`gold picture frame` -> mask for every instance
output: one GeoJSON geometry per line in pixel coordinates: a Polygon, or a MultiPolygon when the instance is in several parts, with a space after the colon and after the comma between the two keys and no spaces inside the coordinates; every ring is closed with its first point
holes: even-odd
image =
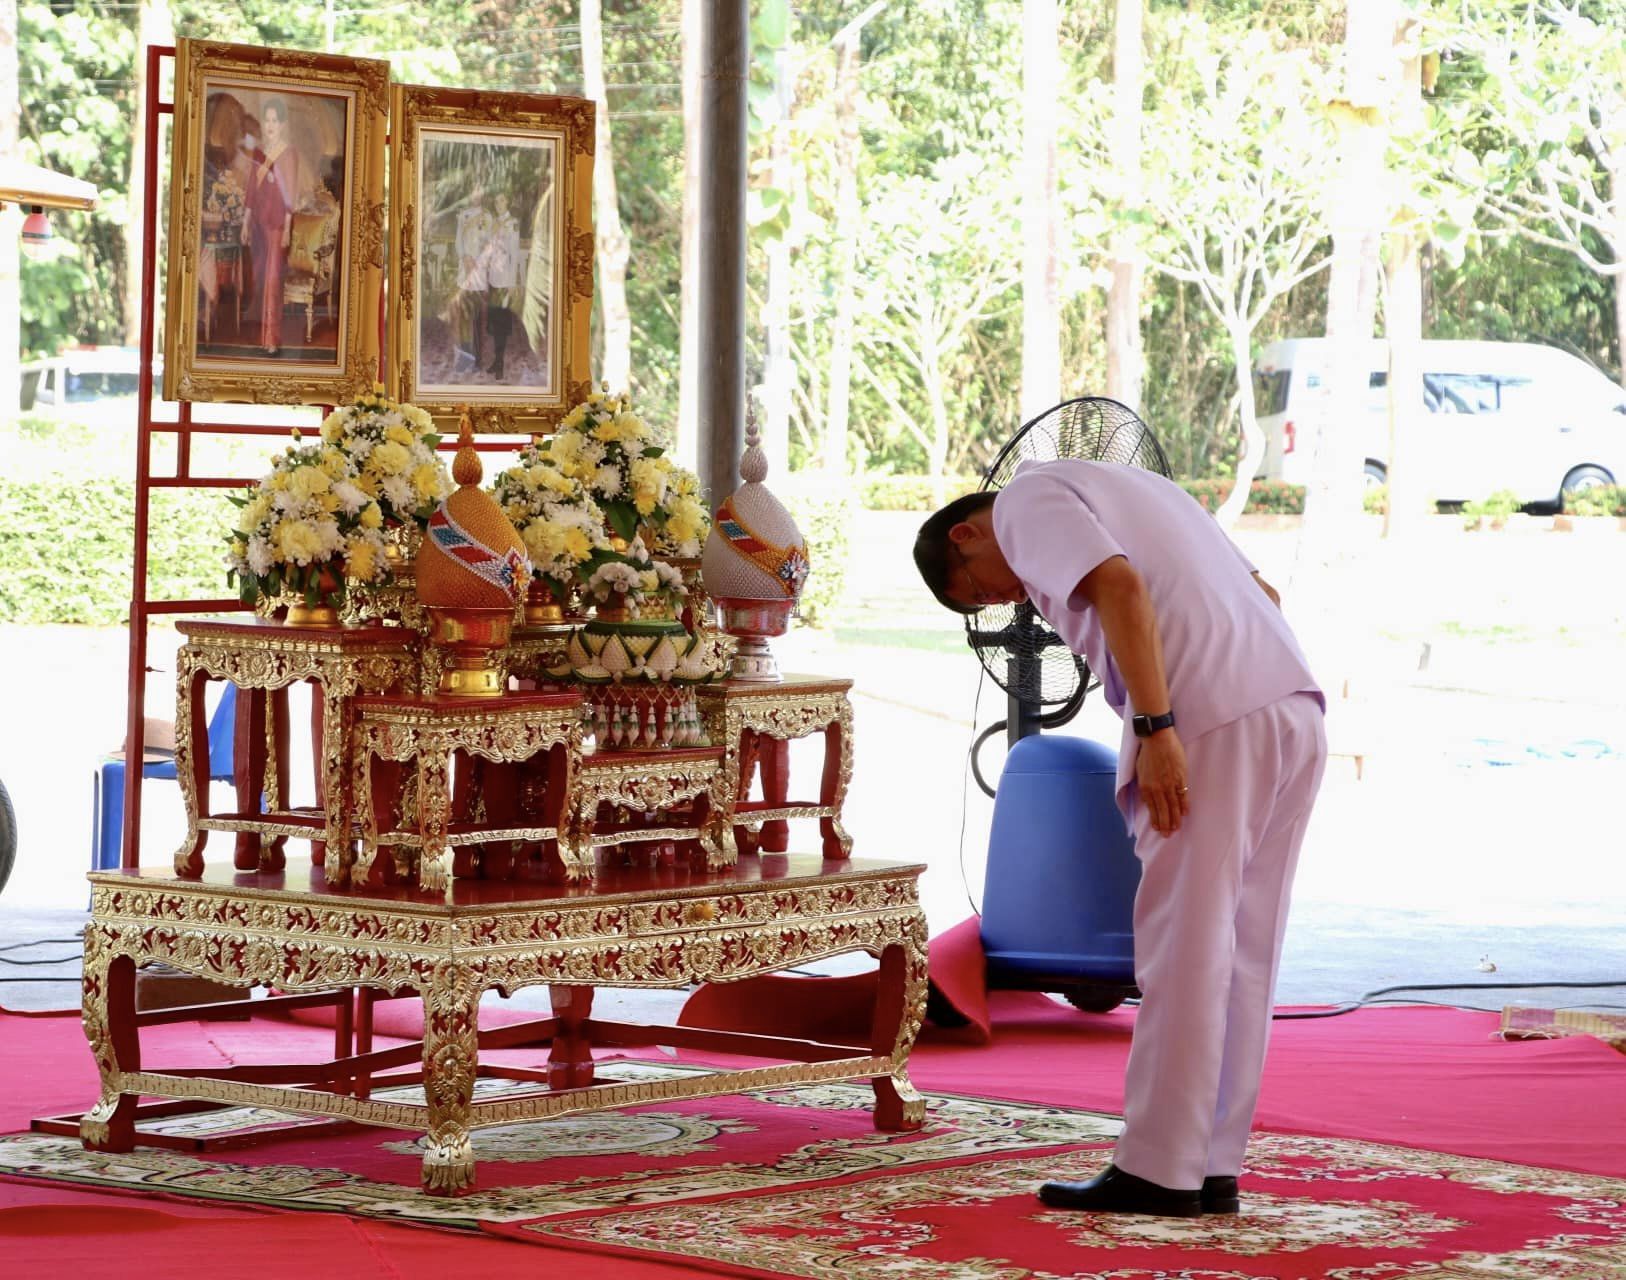
{"type": "Polygon", "coordinates": [[[389,385],[392,396],[448,418],[467,408],[477,431],[534,433],[547,430],[591,392],[589,329],[593,289],[592,171],[595,148],[595,114],[592,100],[395,84],[391,95],[390,340],[389,385]]]}
{"type": "Polygon", "coordinates": [[[378,381],[380,297],[385,247],[384,167],[390,69],[384,61],[184,39],[177,41],[163,391],[166,400],[344,404],[378,381]]]}

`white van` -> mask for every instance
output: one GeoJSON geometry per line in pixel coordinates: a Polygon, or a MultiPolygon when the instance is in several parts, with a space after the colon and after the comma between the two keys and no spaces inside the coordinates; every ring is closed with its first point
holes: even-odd
{"type": "MultiPolygon", "coordinates": [[[[1626,391],[1585,361],[1555,348],[1529,343],[1427,340],[1421,342],[1426,418],[1415,450],[1428,492],[1438,501],[1466,501],[1510,489],[1525,503],[1554,502],[1566,491],[1626,482],[1626,391]]],[[[1331,351],[1325,338],[1280,340],[1265,347],[1254,366],[1257,413],[1267,446],[1260,476],[1296,484],[1308,482],[1315,432],[1329,410],[1331,351]]],[[[1370,373],[1362,442],[1368,484],[1384,484],[1388,466],[1388,343],[1376,339],[1367,344],[1370,373]]]]}

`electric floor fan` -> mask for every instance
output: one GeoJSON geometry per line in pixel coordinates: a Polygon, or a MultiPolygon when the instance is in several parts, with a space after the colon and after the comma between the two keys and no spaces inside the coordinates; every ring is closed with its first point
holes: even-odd
{"type": "MultiPolygon", "coordinates": [[[[1008,698],[1007,717],[980,734],[973,747],[972,766],[979,785],[995,798],[980,928],[989,988],[1056,992],[1084,1011],[1105,1012],[1138,993],[1134,983],[1132,909],[1140,874],[1133,843],[1114,802],[1116,753],[1099,743],[1071,736],[1045,736],[1040,730],[1060,728],[1076,715],[1091,684],[1091,673],[1030,603],[987,605],[966,617],[967,642],[1008,698]],[[989,787],[978,762],[980,750],[1003,729],[1010,746],[997,787],[989,787]]],[[[1024,461],[1080,459],[1136,466],[1169,476],[1168,459],[1148,427],[1128,408],[1110,399],[1090,397],[1065,401],[1024,424],[987,469],[981,489],[1000,490],[1024,461]]]]}

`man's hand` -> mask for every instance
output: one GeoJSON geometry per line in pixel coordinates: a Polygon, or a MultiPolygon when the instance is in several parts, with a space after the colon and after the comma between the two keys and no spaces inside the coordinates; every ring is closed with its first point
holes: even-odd
{"type": "Polygon", "coordinates": [[[1279,610],[1281,603],[1279,594],[1256,570],[1252,575],[1254,581],[1279,610]]]}
{"type": "Polygon", "coordinates": [[[1158,731],[1140,742],[1136,762],[1136,778],[1140,801],[1148,808],[1154,830],[1166,836],[1179,830],[1184,815],[1189,812],[1186,759],[1182,743],[1173,728],[1158,731]]]}

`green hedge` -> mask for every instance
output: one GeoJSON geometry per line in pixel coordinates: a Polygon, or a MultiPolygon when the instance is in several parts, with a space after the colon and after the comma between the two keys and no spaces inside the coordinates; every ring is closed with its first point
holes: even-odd
{"type": "Polygon", "coordinates": [[[807,542],[811,571],[798,609],[802,622],[814,626],[829,626],[832,610],[843,596],[856,510],[852,489],[808,476],[794,474],[771,484],[778,497],[784,502],[807,542]]]}
{"type": "MultiPolygon", "coordinates": [[[[0,482],[0,623],[62,623],[113,624],[128,620],[134,529],[133,482],[101,479],[78,482],[0,482]]],[[[219,490],[160,490],[153,493],[150,520],[148,588],[154,598],[217,597],[227,595],[222,537],[234,520],[234,509],[219,490]]]]}
{"type": "MultiPolygon", "coordinates": [[[[1244,507],[1244,514],[1257,513],[1303,515],[1305,500],[1305,486],[1270,480],[1255,480],[1250,487],[1249,497],[1244,507]]],[[[1218,510],[1234,487],[1234,481],[1229,479],[1179,481],[1180,485],[1211,513],[1218,510]]]]}
{"type": "MultiPolygon", "coordinates": [[[[874,511],[933,511],[939,506],[932,477],[920,475],[876,474],[857,478],[859,502],[863,509],[874,511]]],[[[942,502],[947,502],[961,495],[975,491],[982,485],[978,476],[951,476],[944,479],[942,502]]]]}
{"type": "Polygon", "coordinates": [[[1563,510],[1566,515],[1587,516],[1607,516],[1626,517],[1626,486],[1602,486],[1564,494],[1563,510]]]}

